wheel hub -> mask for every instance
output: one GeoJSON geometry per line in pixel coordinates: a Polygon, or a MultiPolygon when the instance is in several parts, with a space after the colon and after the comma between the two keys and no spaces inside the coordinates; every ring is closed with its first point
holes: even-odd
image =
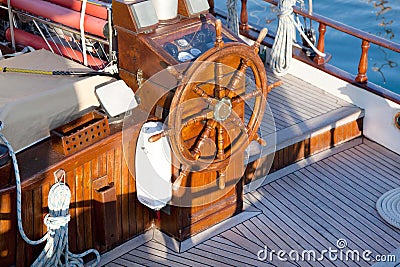
{"type": "Polygon", "coordinates": [[[224,121],[231,115],[232,109],[232,104],[231,99],[230,99],[226,97],[224,98],[223,98],[215,105],[214,110],[214,119],[219,122],[223,122],[224,121]]]}

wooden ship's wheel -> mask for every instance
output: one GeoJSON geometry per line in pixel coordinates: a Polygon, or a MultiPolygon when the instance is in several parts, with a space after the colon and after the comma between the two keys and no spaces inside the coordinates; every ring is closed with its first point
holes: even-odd
{"type": "Polygon", "coordinates": [[[251,141],[256,140],[261,144],[266,144],[257,134],[265,109],[268,91],[277,85],[268,86],[266,72],[263,63],[258,55],[260,43],[266,35],[267,29],[262,30],[256,42],[251,46],[236,42],[228,43],[223,43],[221,22],[217,20],[215,24],[216,30],[216,37],[215,46],[196,59],[182,76],[174,67],[169,67],[169,71],[181,80],[171,104],[167,130],[151,137],[149,141],[154,142],[165,136],[169,136],[170,143],[175,156],[179,162],[180,175],[174,182],[173,189],[177,190],[180,186],[183,179],[192,171],[217,171],[219,178],[219,186],[222,190],[225,186],[225,171],[231,159],[240,152],[244,151],[251,141]],[[251,116],[244,116],[245,105],[251,110],[251,116]],[[252,77],[252,86],[247,86],[246,77],[252,77]],[[210,140],[214,143],[210,145],[210,140]]]}

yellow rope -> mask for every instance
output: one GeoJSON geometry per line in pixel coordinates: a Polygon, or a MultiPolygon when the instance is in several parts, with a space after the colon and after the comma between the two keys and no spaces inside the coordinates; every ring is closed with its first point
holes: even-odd
{"type": "Polygon", "coordinates": [[[5,68],[0,68],[0,71],[3,72],[8,72],[23,73],[36,74],[49,75],[53,75],[53,71],[35,70],[25,69],[17,68],[3,67],[5,68]]]}

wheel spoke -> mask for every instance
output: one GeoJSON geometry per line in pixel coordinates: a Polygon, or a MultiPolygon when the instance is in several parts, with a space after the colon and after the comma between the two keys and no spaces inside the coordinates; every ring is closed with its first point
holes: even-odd
{"type": "Polygon", "coordinates": [[[268,32],[268,29],[267,28],[263,28],[260,32],[260,33],[256,41],[254,42],[253,47],[255,53],[257,54],[259,52],[259,48],[261,43],[266,36],[268,32]]]}
{"type": "Polygon", "coordinates": [[[203,89],[198,86],[200,85],[196,85],[193,87],[193,91],[197,94],[205,99],[207,103],[209,103],[211,105],[215,105],[218,101],[218,100],[207,94],[203,89]]]}
{"type": "Polygon", "coordinates": [[[226,158],[225,157],[224,148],[225,141],[224,143],[224,128],[220,122],[217,127],[217,146],[218,150],[217,154],[217,158],[222,159],[226,158]]]}
{"type": "Polygon", "coordinates": [[[235,71],[235,73],[229,83],[227,87],[229,90],[227,97],[231,98],[234,97],[235,93],[235,91],[231,89],[236,88],[238,88],[237,87],[239,83],[243,77],[248,67],[248,60],[246,59],[241,59],[241,62],[239,66],[239,69],[235,71]]]}
{"type": "Polygon", "coordinates": [[[182,127],[182,128],[187,127],[191,125],[205,120],[212,119],[214,115],[214,113],[215,112],[211,111],[206,114],[197,116],[194,116],[196,117],[190,119],[183,124],[182,127]]]}
{"type": "Polygon", "coordinates": [[[260,144],[260,145],[265,147],[267,144],[268,143],[257,134],[255,134],[255,137],[252,139],[260,144]]]}
{"type": "Polygon", "coordinates": [[[232,105],[235,105],[249,100],[250,99],[261,95],[262,92],[259,90],[254,90],[253,92],[246,94],[237,96],[233,98],[232,99],[232,105]]]}
{"type": "Polygon", "coordinates": [[[179,176],[178,177],[174,182],[172,186],[172,189],[175,191],[177,191],[179,188],[182,182],[183,178],[187,177],[190,172],[190,167],[188,166],[183,166],[179,176]]]}
{"type": "Polygon", "coordinates": [[[214,97],[218,99],[222,99],[225,95],[225,89],[222,85],[223,73],[223,64],[219,62],[216,62],[215,65],[215,82],[214,93],[214,97]]]}
{"type": "Polygon", "coordinates": [[[218,172],[218,185],[219,189],[223,189],[225,188],[226,180],[226,170],[222,170],[218,172]]]}
{"type": "Polygon", "coordinates": [[[224,43],[222,39],[222,24],[221,20],[217,19],[215,22],[216,40],[214,46],[217,48],[222,48],[224,45],[224,43]]]}
{"type": "Polygon", "coordinates": [[[151,143],[155,142],[159,140],[163,137],[170,135],[170,133],[173,131],[170,129],[166,130],[165,130],[148,138],[148,141],[151,143]]]}
{"type": "Polygon", "coordinates": [[[197,141],[191,153],[195,160],[196,160],[201,156],[201,152],[200,149],[203,144],[205,141],[210,136],[213,129],[216,126],[217,122],[213,120],[208,120],[201,135],[197,141]]]}

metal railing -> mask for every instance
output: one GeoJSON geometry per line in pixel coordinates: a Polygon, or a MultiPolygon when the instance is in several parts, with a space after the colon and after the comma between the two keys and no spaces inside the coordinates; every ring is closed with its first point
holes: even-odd
{"type": "MultiPolygon", "coordinates": [[[[80,31],[71,27],[26,12],[13,8],[11,10],[12,14],[10,23],[10,27],[15,27],[16,23],[15,18],[24,18],[24,20],[28,20],[32,23],[33,31],[27,33],[35,34],[43,39],[46,44],[45,49],[57,54],[74,60],[82,64],[83,64],[83,50],[80,38],[80,31]]],[[[115,53],[113,45],[113,28],[108,26],[108,32],[105,39],[85,32],[86,46],[90,49],[86,50],[88,61],[93,62],[89,66],[96,69],[102,69],[115,60],[115,53]]],[[[112,24],[111,17],[111,4],[90,0],[88,2],[101,6],[107,9],[108,25],[113,25],[112,24]]],[[[8,10],[7,6],[0,5],[0,8],[8,10]]],[[[11,40],[14,45],[15,40],[11,40]]]]}

